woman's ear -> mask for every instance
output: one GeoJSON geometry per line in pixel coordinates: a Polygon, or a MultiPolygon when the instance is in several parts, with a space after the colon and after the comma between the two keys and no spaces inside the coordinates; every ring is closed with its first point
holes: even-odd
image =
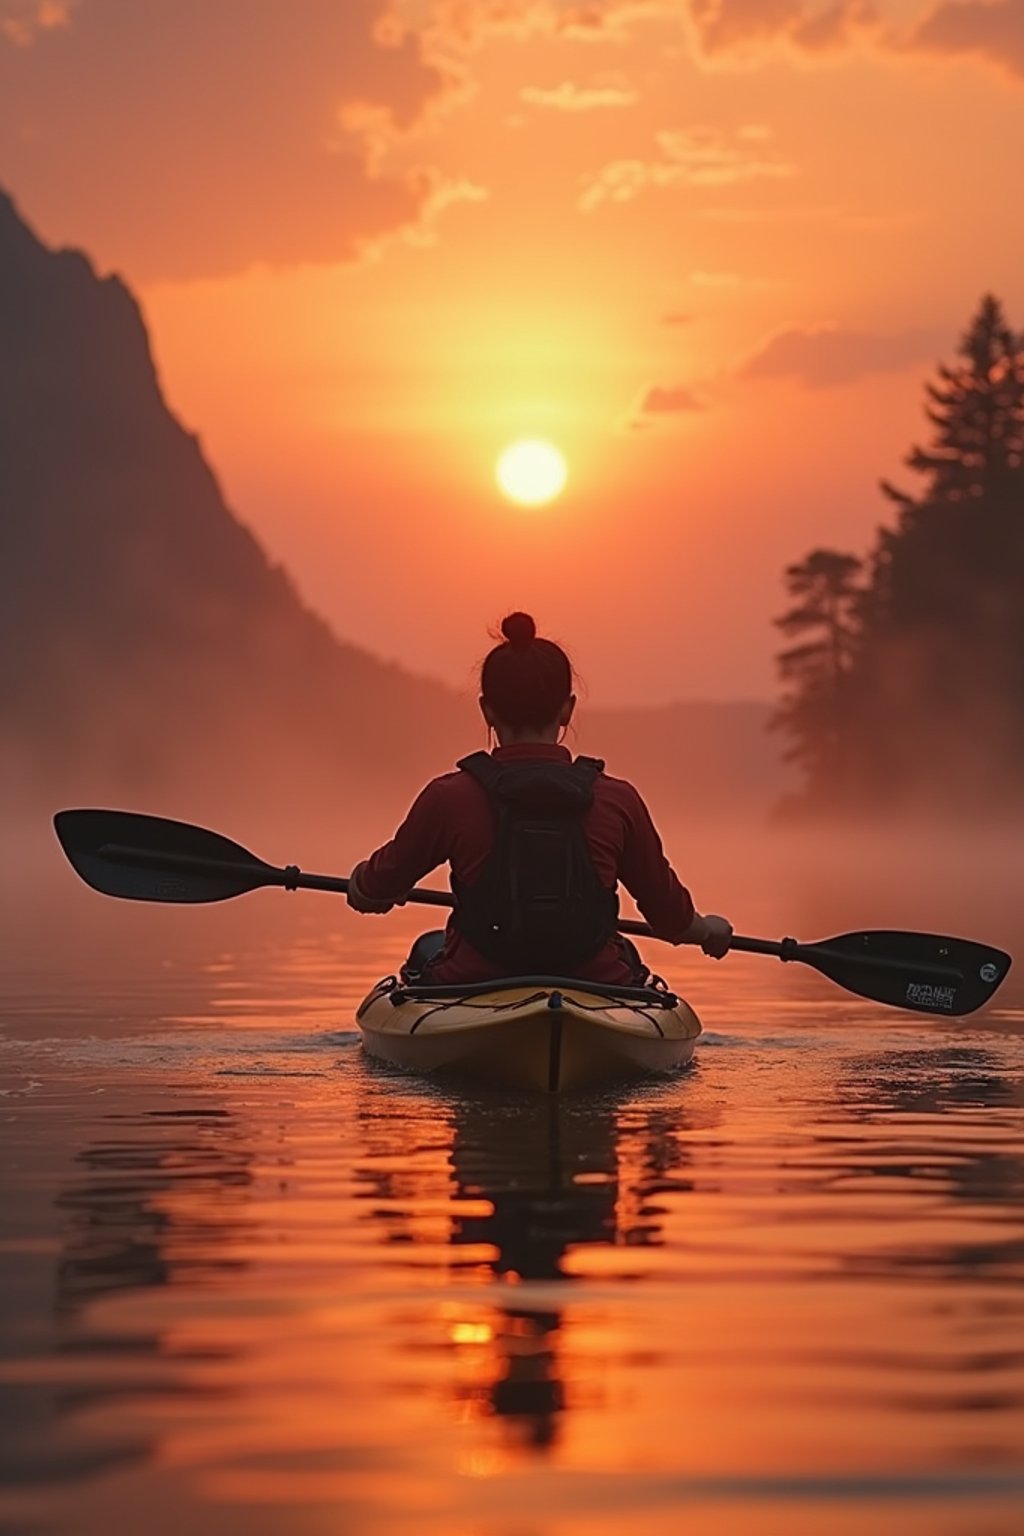
{"type": "Polygon", "coordinates": [[[575,708],[577,700],[575,694],[571,694],[565,704],[558,718],[558,723],[560,727],[567,728],[571,721],[575,708]]]}
{"type": "Polygon", "coordinates": [[[485,699],[481,696],[478,700],[479,707],[482,715],[488,727],[493,729],[495,726],[495,718],[493,712],[485,699]]]}

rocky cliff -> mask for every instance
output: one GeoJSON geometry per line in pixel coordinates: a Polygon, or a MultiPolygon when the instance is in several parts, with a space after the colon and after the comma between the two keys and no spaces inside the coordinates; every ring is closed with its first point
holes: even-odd
{"type": "Polygon", "coordinates": [[[456,735],[465,707],[439,685],[411,677],[340,641],[303,605],[287,577],[228,507],[196,437],[182,428],[162,397],[139,307],[118,277],[99,278],[83,254],[44,248],[0,194],[0,713],[6,762],[56,792],[135,788],[139,794],[219,779],[332,793],[365,780],[410,782],[441,742],[456,735]]]}

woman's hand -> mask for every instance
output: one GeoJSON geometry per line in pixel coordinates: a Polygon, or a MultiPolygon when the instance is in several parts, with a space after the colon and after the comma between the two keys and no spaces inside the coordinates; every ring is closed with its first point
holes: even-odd
{"type": "Polygon", "coordinates": [[[699,944],[705,954],[716,959],[722,959],[729,951],[733,930],[732,924],[726,918],[712,914],[704,915],[697,913],[682,942],[699,944]]]}
{"type": "Polygon", "coordinates": [[[347,893],[347,899],[348,905],[358,912],[365,914],[376,914],[381,915],[390,912],[396,903],[392,901],[374,901],[364,894],[359,884],[359,875],[363,868],[364,860],[353,869],[349,879],[347,893]]]}
{"type": "Polygon", "coordinates": [[[703,917],[706,932],[701,944],[703,952],[712,958],[721,959],[728,953],[733,933],[733,925],[722,916],[710,914],[703,917]]]}

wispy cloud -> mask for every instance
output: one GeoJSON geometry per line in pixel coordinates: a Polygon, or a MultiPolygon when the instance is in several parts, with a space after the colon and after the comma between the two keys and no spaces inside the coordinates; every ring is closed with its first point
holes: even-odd
{"type": "Polygon", "coordinates": [[[626,204],[650,188],[722,187],[760,179],[786,179],[798,174],[796,166],[787,161],[771,157],[765,149],[757,152],[737,132],[731,135],[714,127],[699,125],[683,129],[662,131],[655,137],[660,156],[650,159],[620,159],[612,161],[586,178],[579,202],[580,210],[588,213],[608,202],[626,204]]]}
{"type": "Polygon", "coordinates": [[[62,29],[70,25],[72,11],[77,0],[0,0],[0,37],[19,47],[28,47],[42,34],[62,29]]]}
{"type": "MultiPolygon", "coordinates": [[[[458,46],[473,47],[494,34],[525,36],[540,34],[593,43],[624,43],[646,22],[678,23],[689,35],[694,56],[710,66],[753,65],[781,52],[808,64],[856,51],[871,51],[880,56],[974,58],[1018,78],[1024,77],[1024,3],[1020,0],[921,0],[916,15],[907,23],[901,6],[894,15],[891,0],[432,0],[433,33],[458,46]]],[[[420,0],[391,0],[400,11],[418,6],[420,0]]],[[[35,8],[23,0],[23,9],[35,8]]]]}
{"type": "Polygon", "coordinates": [[[407,149],[411,135],[449,98],[453,80],[426,50],[422,34],[387,18],[391,8],[379,0],[303,0],[300,20],[293,0],[144,0],[86,0],[75,6],[0,0],[6,35],[29,25],[31,47],[0,47],[0,159],[11,186],[33,186],[42,207],[49,201],[74,210],[77,238],[139,279],[185,280],[223,275],[259,263],[283,265],[353,260],[389,239],[432,228],[443,205],[465,198],[465,189],[440,193],[441,174],[407,149]],[[58,89],[46,70],[47,32],[65,25],[70,15],[73,45],[62,48],[58,89]],[[42,126],[30,136],[11,126],[29,120],[42,126]]]}
{"type": "Polygon", "coordinates": [[[787,0],[688,0],[689,19],[698,52],[708,59],[720,59],[733,55],[750,56],[782,44],[807,55],[826,54],[841,50],[875,32],[880,24],[879,11],[871,0],[787,0]]]}
{"type": "Polygon", "coordinates": [[[420,201],[418,218],[402,232],[407,243],[418,245],[435,245],[438,238],[437,225],[444,212],[454,205],[467,203],[476,204],[487,201],[491,194],[487,187],[467,179],[446,179],[435,171],[420,173],[418,191],[420,201]]]}
{"type": "Polygon", "coordinates": [[[770,290],[785,286],[779,279],[734,271],[694,269],[688,275],[688,282],[695,287],[708,290],[770,290]]]}
{"type": "Polygon", "coordinates": [[[899,372],[940,355],[949,346],[949,334],[938,329],[920,328],[894,332],[868,332],[832,325],[793,327],[773,333],[737,366],[695,382],[650,385],[626,418],[626,426],[634,431],[711,409],[712,402],[728,397],[739,383],[790,380],[813,390],[841,387],[874,375],[899,372]]]}
{"type": "Polygon", "coordinates": [[[639,431],[652,426],[655,422],[701,413],[707,409],[707,403],[692,385],[678,383],[670,385],[654,384],[646,389],[627,416],[624,425],[628,431],[639,431]]]}
{"type": "Polygon", "coordinates": [[[706,407],[705,403],[689,385],[666,386],[656,385],[649,388],[642,399],[640,409],[644,414],[661,415],[703,411],[706,407]]]}
{"type": "Polygon", "coordinates": [[[629,107],[638,101],[638,92],[612,86],[579,86],[570,81],[565,81],[555,88],[525,87],[520,91],[520,97],[527,104],[570,113],[580,113],[604,109],[629,107]]]}
{"type": "Polygon", "coordinates": [[[1003,70],[1020,79],[1024,79],[1024,4],[1019,0],[941,0],[922,16],[907,38],[905,47],[915,52],[947,58],[974,58],[1003,70]]]}
{"type": "Polygon", "coordinates": [[[923,222],[925,215],[923,208],[905,207],[888,210],[858,211],[848,210],[834,204],[790,204],[774,202],[756,206],[745,204],[717,204],[694,209],[694,217],[708,223],[742,226],[793,224],[819,224],[842,231],[860,233],[882,233],[913,228],[923,222]]]}
{"type": "Polygon", "coordinates": [[[922,0],[916,16],[909,22],[895,20],[886,0],[685,0],[687,17],[698,56],[710,63],[755,62],[781,48],[808,61],[866,48],[890,59],[924,57],[977,60],[1017,79],[1024,79],[1024,3],[1020,0],[922,0]]]}
{"type": "Polygon", "coordinates": [[[709,271],[697,268],[689,273],[688,280],[694,286],[706,288],[728,289],[741,287],[744,283],[744,279],[741,274],[727,271],[709,271]]]}
{"type": "Polygon", "coordinates": [[[949,340],[944,333],[926,328],[889,333],[866,332],[826,325],[812,328],[791,328],[777,332],[760,345],[737,370],[736,377],[747,380],[793,379],[813,389],[841,386],[873,374],[896,372],[936,354],[949,340]]]}
{"type": "Polygon", "coordinates": [[[670,12],[675,0],[436,0],[433,7],[434,27],[446,41],[464,47],[475,47],[491,35],[510,35],[521,37],[545,34],[578,41],[598,43],[619,42],[627,39],[635,25],[670,12]]]}
{"type": "Polygon", "coordinates": [[[789,204],[774,204],[757,207],[745,204],[716,204],[695,210],[695,215],[703,221],[713,223],[743,225],[770,223],[837,222],[842,216],[835,205],[789,204]]]}

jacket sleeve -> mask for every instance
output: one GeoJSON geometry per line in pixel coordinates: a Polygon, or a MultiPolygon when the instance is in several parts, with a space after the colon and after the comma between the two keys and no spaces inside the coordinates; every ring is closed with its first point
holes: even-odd
{"type": "Polygon", "coordinates": [[[355,873],[360,891],[372,901],[400,901],[423,878],[448,859],[450,851],[445,798],[442,782],[434,780],[422,790],[391,840],[380,847],[357,867],[355,873]]]}
{"type": "Polygon", "coordinates": [[[618,877],[634,899],[641,913],[658,938],[678,944],[692,923],[695,913],[694,903],[688,890],[681,884],[664,852],[660,837],[645,803],[639,793],[632,789],[627,802],[626,833],[618,877]]]}

